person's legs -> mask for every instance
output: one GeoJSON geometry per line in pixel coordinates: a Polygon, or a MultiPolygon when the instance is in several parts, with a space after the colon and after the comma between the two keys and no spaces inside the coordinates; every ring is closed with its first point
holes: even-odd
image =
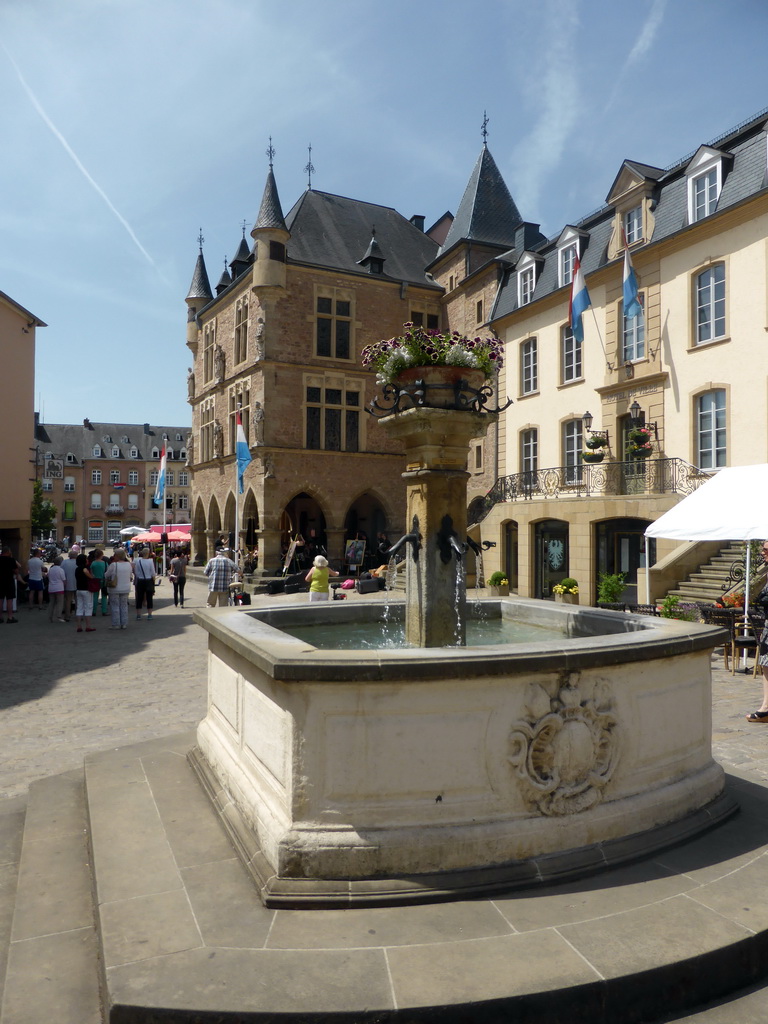
{"type": "Polygon", "coordinates": [[[120,628],[124,629],[127,627],[128,613],[128,593],[122,593],[115,596],[118,602],[119,618],[119,622],[120,628]]]}
{"type": "Polygon", "coordinates": [[[180,577],[177,582],[179,595],[179,603],[183,608],[184,604],[184,593],[186,582],[186,577],[180,577]]]}
{"type": "Polygon", "coordinates": [[[111,621],[111,627],[115,629],[120,628],[120,610],[119,599],[121,595],[110,593],[109,597],[109,601],[111,621]]]}
{"type": "Polygon", "coordinates": [[[49,621],[53,622],[57,618],[62,617],[63,600],[64,596],[63,592],[57,592],[49,594],[49,621]]]}
{"type": "Polygon", "coordinates": [[[69,623],[72,613],[72,607],[76,599],[76,591],[66,590],[64,593],[63,616],[69,623]]]}
{"type": "Polygon", "coordinates": [[[135,586],[136,609],[137,615],[137,619],[141,619],[141,611],[143,606],[145,594],[145,589],[146,585],[145,581],[137,578],[135,586]]]}

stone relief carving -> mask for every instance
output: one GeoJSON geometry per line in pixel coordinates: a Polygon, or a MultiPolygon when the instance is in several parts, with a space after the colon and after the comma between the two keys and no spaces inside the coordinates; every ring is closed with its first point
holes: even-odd
{"type": "Polygon", "coordinates": [[[264,358],[264,341],[265,323],[263,318],[259,317],[257,321],[255,348],[255,359],[260,360],[264,358]]]}
{"type": "Polygon", "coordinates": [[[191,466],[194,464],[194,436],[192,433],[188,433],[186,437],[186,465],[191,466]]]}
{"type": "Polygon", "coordinates": [[[254,444],[260,446],[264,444],[264,424],[265,412],[259,400],[254,402],[252,415],[254,444]]]}
{"type": "Polygon", "coordinates": [[[189,367],[187,375],[188,401],[194,400],[195,392],[195,380],[193,368],[189,367]]]}
{"type": "Polygon", "coordinates": [[[214,372],[216,384],[223,381],[225,377],[225,354],[221,345],[216,344],[214,351],[214,372]]]}
{"type": "Polygon", "coordinates": [[[262,460],[263,477],[266,479],[274,478],[274,464],[271,456],[265,455],[262,460]]]}
{"type": "Polygon", "coordinates": [[[618,758],[617,725],[607,688],[588,696],[581,693],[577,684],[570,681],[561,686],[556,697],[551,699],[542,686],[534,686],[529,697],[526,718],[514,724],[509,735],[509,761],[520,781],[522,794],[528,805],[546,815],[555,816],[574,814],[591,808],[602,800],[604,789],[612,777],[618,758]]]}
{"type": "Polygon", "coordinates": [[[218,417],[215,421],[213,429],[213,452],[214,458],[219,458],[223,456],[223,429],[218,417]]]}

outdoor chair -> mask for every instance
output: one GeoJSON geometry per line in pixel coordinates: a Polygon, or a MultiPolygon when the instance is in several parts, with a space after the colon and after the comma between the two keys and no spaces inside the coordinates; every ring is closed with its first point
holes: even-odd
{"type": "Polygon", "coordinates": [[[634,614],[639,614],[660,617],[660,613],[658,607],[654,604],[630,604],[626,606],[626,610],[634,614]]]}
{"type": "Polygon", "coordinates": [[[728,671],[731,667],[730,663],[733,647],[734,623],[738,614],[737,609],[729,609],[712,606],[700,605],[700,612],[704,623],[720,626],[728,631],[729,638],[723,645],[724,668],[728,671]]]}
{"type": "Polygon", "coordinates": [[[731,645],[731,673],[735,674],[736,666],[741,654],[750,654],[754,655],[753,677],[757,675],[759,642],[759,635],[753,627],[750,616],[745,617],[742,615],[734,618],[732,630],[731,645]]]}

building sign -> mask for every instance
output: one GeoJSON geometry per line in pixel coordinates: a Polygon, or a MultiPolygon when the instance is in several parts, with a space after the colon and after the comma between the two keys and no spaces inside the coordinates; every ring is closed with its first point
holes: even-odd
{"type": "Polygon", "coordinates": [[[45,461],[44,470],[44,476],[53,479],[63,479],[64,473],[64,464],[63,460],[55,459],[49,459],[45,461]]]}

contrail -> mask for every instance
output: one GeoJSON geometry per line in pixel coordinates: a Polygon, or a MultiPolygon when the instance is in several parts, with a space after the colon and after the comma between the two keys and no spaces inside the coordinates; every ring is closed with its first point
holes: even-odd
{"type": "Polygon", "coordinates": [[[29,99],[44,122],[61,144],[85,178],[105,203],[125,229],[134,243],[153,268],[158,269],[155,262],[139,240],[131,226],[117,209],[104,191],[93,178],[78,157],[62,134],[51,120],[27,83],[13,58],[4,45],[0,43],[29,99]]]}

